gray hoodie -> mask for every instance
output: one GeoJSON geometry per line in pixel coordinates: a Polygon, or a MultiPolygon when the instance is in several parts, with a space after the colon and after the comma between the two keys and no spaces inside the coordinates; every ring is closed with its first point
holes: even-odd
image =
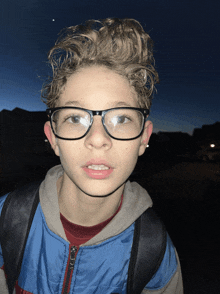
{"type": "MultiPolygon", "coordinates": [[[[120,210],[107,226],[99,233],[83,245],[84,246],[98,244],[114,236],[119,234],[129,227],[144,211],[153,205],[152,201],[146,190],[141,187],[138,183],[127,181],[123,194],[123,202],[120,210]]],[[[61,177],[63,173],[63,169],[61,165],[58,165],[49,170],[44,181],[41,183],[40,190],[40,203],[49,229],[59,236],[67,241],[66,235],[60,219],[60,214],[58,202],[57,187],[56,183],[59,177],[61,177]]],[[[152,293],[157,294],[182,294],[183,292],[182,278],[179,260],[176,252],[178,264],[176,271],[167,285],[163,288],[159,290],[143,290],[142,294],[152,293]]],[[[5,282],[4,272],[0,269],[0,294],[8,294],[5,282]]]]}

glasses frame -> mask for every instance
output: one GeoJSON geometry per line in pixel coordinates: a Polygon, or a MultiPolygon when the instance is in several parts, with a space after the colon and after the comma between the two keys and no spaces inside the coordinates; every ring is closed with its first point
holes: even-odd
{"type": "Polygon", "coordinates": [[[96,115],[102,116],[102,124],[107,134],[112,138],[116,140],[125,141],[132,140],[136,139],[142,135],[144,128],[145,123],[150,112],[149,109],[130,107],[122,107],[112,108],[104,110],[89,110],[84,108],[76,107],[72,107],[66,106],[68,107],[62,107],[50,108],[46,109],[46,112],[50,120],[51,127],[54,134],[57,138],[64,140],[77,140],[81,139],[86,136],[89,132],[92,126],[93,122],[93,117],[96,115]],[[138,136],[135,137],[130,139],[122,139],[116,138],[109,133],[106,126],[105,125],[104,120],[106,113],[107,113],[112,110],[116,110],[119,109],[127,109],[136,110],[142,113],[142,114],[144,118],[142,127],[141,131],[138,136]],[[76,109],[86,111],[90,116],[90,124],[88,128],[88,129],[84,135],[78,138],[72,138],[74,139],[60,137],[55,133],[52,122],[52,116],[55,111],[59,110],[62,109],[76,109]]]}

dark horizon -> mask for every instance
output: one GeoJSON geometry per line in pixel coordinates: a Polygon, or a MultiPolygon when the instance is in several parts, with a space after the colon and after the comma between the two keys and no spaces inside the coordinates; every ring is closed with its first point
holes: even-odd
{"type": "MultiPolygon", "coordinates": [[[[186,133],[190,135],[191,136],[193,135],[194,131],[198,129],[202,129],[207,126],[212,126],[218,124],[220,124],[220,120],[218,121],[217,121],[212,124],[205,124],[200,127],[195,128],[190,132],[185,132],[180,130],[176,131],[168,131],[158,130],[156,132],[154,127],[153,132],[154,134],[161,133],[186,133]]],[[[46,118],[46,109],[44,110],[32,110],[32,111],[19,107],[15,107],[14,109],[10,110],[6,109],[2,109],[0,112],[0,114],[5,111],[10,112],[17,111],[15,110],[21,111],[19,110],[24,111],[30,113],[36,113],[45,114],[45,120],[46,118]]],[[[151,121],[150,117],[149,118],[151,121]]]]}

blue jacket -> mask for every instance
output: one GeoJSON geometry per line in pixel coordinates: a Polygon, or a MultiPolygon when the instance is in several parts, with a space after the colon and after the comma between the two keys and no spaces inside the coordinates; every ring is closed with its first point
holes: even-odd
{"type": "MultiPolygon", "coordinates": [[[[145,190],[136,183],[127,182],[125,187],[123,203],[120,211],[108,225],[98,234],[86,243],[81,245],[77,254],[71,278],[70,293],[89,294],[108,294],[115,293],[126,294],[127,275],[134,230],[134,220],[148,207],[152,205],[151,199],[145,190]],[[133,215],[129,215],[129,207],[132,207],[133,215]]],[[[55,188],[50,189],[62,171],[59,166],[49,171],[45,180],[41,185],[40,190],[40,201],[31,228],[27,242],[16,292],[17,293],[27,294],[31,293],[36,294],[43,293],[47,294],[62,293],[64,286],[65,275],[68,265],[68,259],[70,255],[71,246],[66,238],[59,216],[59,208],[55,188]]],[[[168,235],[167,242],[167,246],[164,258],[157,272],[145,288],[144,293],[163,293],[166,288],[169,294],[175,293],[182,294],[182,281],[180,268],[177,253],[168,235]]],[[[0,276],[0,284],[2,290],[5,286],[5,281],[2,274],[0,276]]],[[[7,195],[0,199],[0,210],[1,210],[5,199],[7,195]]],[[[0,268],[4,263],[0,248],[0,268]]],[[[3,293],[8,293],[5,288],[3,293]]]]}

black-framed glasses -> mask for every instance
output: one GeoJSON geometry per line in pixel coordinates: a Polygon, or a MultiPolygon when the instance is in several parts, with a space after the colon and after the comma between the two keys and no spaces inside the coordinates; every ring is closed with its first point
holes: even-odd
{"type": "Polygon", "coordinates": [[[108,135],[112,138],[118,140],[132,140],[140,137],[144,129],[144,125],[147,119],[149,113],[149,109],[136,108],[130,107],[124,107],[112,108],[104,110],[90,110],[82,108],[76,107],[59,107],[55,108],[50,108],[46,110],[47,113],[50,119],[51,127],[54,134],[57,138],[65,140],[77,140],[82,138],[87,135],[93,123],[93,115],[100,115],[102,118],[102,123],[105,130],[108,135]]]}

